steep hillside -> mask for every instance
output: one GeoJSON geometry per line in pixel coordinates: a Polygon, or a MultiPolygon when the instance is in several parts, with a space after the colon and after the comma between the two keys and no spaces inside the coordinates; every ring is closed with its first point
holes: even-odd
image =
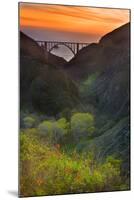
{"type": "Polygon", "coordinates": [[[61,57],[59,57],[52,54],[46,51],[41,48],[40,47],[34,40],[26,35],[22,32],[20,32],[20,49],[21,55],[29,55],[31,58],[35,58],[43,62],[44,63],[50,64],[55,66],[58,67],[62,66],[67,62],[61,57]]]}
{"type": "Polygon", "coordinates": [[[118,68],[122,68],[123,63],[127,61],[128,63],[129,55],[129,34],[130,36],[129,30],[130,24],[128,23],[111,32],[107,34],[101,38],[99,43],[93,43],[79,51],[78,53],[70,62],[65,65],[65,69],[72,78],[79,81],[79,80],[87,78],[88,74],[90,74],[94,72],[96,72],[96,70],[102,71],[106,69],[107,68],[111,68],[113,67],[118,68]]]}
{"type": "Polygon", "coordinates": [[[67,70],[71,77],[78,81],[80,86],[81,95],[81,99],[84,105],[90,105],[94,106],[96,118],[96,132],[93,137],[92,140],[88,141],[80,142],[77,147],[78,149],[82,149],[82,151],[91,151],[95,150],[96,159],[102,159],[109,155],[115,154],[122,158],[123,162],[123,171],[129,176],[129,158],[130,148],[129,150],[130,142],[130,76],[130,24],[126,24],[101,38],[99,44],[92,44],[80,51],[78,55],[68,64],[67,70]],[[83,73],[81,77],[81,72],[83,73]]]}
{"type": "Polygon", "coordinates": [[[78,96],[78,91],[76,86],[74,82],[70,79],[68,77],[63,71],[59,69],[59,59],[60,61],[60,65],[62,60],[56,56],[54,56],[54,60],[51,54],[51,62],[45,58],[43,50],[36,44],[36,42],[25,35],[21,33],[20,38],[20,99],[21,109],[30,111],[35,110],[48,115],[56,115],[62,110],[73,107],[77,100],[78,96]]]}
{"type": "Polygon", "coordinates": [[[82,94],[84,102],[93,104],[94,106],[98,108],[101,113],[106,113],[114,115],[124,115],[129,112],[129,87],[130,79],[129,81],[130,73],[130,51],[129,53],[130,45],[130,40],[129,36],[130,34],[129,30],[130,24],[125,24],[127,25],[122,26],[101,38],[99,44],[92,44],[86,47],[79,52],[74,59],[71,60],[67,65],[65,69],[71,77],[79,82],[81,82],[83,94],[82,94]],[[97,75],[94,81],[87,83],[94,74],[98,74],[97,75]]]}

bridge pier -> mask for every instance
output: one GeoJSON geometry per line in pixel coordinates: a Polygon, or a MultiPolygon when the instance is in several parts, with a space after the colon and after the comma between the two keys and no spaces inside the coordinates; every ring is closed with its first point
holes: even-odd
{"type": "Polygon", "coordinates": [[[77,46],[76,51],[76,55],[79,51],[79,43],[77,43],[76,46],[77,46]]]}
{"type": "Polygon", "coordinates": [[[46,51],[47,49],[47,42],[44,42],[44,47],[46,51]]]}

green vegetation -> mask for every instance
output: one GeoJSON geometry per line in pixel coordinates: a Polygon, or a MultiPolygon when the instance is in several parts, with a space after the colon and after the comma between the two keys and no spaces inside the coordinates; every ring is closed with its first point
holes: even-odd
{"type": "Polygon", "coordinates": [[[68,124],[65,118],[62,118],[56,121],[52,121],[46,120],[39,124],[38,129],[40,134],[47,137],[45,138],[50,140],[49,141],[49,142],[54,143],[59,143],[66,134],[67,134],[68,130],[68,124]]]}
{"type": "Polygon", "coordinates": [[[95,95],[94,91],[92,91],[92,87],[94,84],[96,80],[99,75],[99,73],[97,72],[95,73],[94,73],[88,76],[88,78],[81,83],[79,88],[81,96],[81,97],[85,102],[88,101],[89,101],[89,97],[91,97],[91,93],[93,95],[95,95]]]}
{"type": "Polygon", "coordinates": [[[107,191],[118,190],[126,189],[126,185],[122,184],[122,178],[120,172],[121,160],[115,159],[112,157],[107,157],[106,161],[102,163],[98,163],[94,160],[92,155],[88,154],[89,155],[80,154],[80,155],[73,151],[71,156],[68,156],[65,152],[61,150],[59,145],[48,145],[44,140],[39,137],[37,129],[33,128],[34,129],[28,129],[22,132],[20,136],[20,161],[21,159],[20,168],[20,194],[23,196],[48,195],[57,194],[73,193],[88,192],[107,191]]]}
{"type": "Polygon", "coordinates": [[[91,44],[81,50],[70,62],[65,64],[64,60],[49,53],[47,54],[32,40],[24,34],[20,34],[20,49],[20,105],[21,106],[20,119],[20,196],[51,195],[57,194],[106,191],[130,190],[130,121],[129,116],[130,109],[129,78],[130,74],[129,55],[129,33],[128,25],[124,25],[119,31],[117,29],[103,37],[98,44],[91,44]]]}
{"type": "Polygon", "coordinates": [[[71,118],[71,132],[73,135],[74,136],[74,140],[78,142],[79,141],[84,138],[88,138],[86,137],[91,136],[95,129],[94,124],[94,118],[92,114],[86,113],[75,113],[71,118]]]}
{"type": "Polygon", "coordinates": [[[121,170],[122,160],[116,157],[112,156],[108,156],[101,162],[96,159],[93,151],[82,151],[81,153],[77,151],[77,146],[83,141],[90,141],[90,136],[94,134],[95,128],[94,116],[90,113],[73,113],[69,121],[64,118],[54,119],[45,119],[36,123],[32,124],[33,129],[30,122],[34,122],[33,118],[28,116],[24,116],[24,121],[28,122],[28,126],[22,129],[20,136],[20,195],[23,196],[49,195],[56,194],[75,193],[88,192],[111,191],[128,189],[128,186],[121,174],[121,170]]]}
{"type": "MultiPolygon", "coordinates": [[[[56,73],[52,79],[51,76],[34,79],[31,83],[32,102],[36,109],[42,112],[30,112],[22,110],[20,122],[21,127],[20,142],[20,196],[26,196],[47,195],[73,193],[92,192],[106,191],[127,190],[129,189],[129,148],[125,148],[129,143],[129,129],[128,127],[129,121],[128,117],[119,118],[117,117],[112,118],[105,113],[101,114],[95,106],[97,102],[93,89],[99,73],[96,73],[88,77],[88,79],[83,82],[79,83],[79,96],[77,90],[75,90],[76,85],[65,77],[62,77],[61,74],[56,73]]],[[[49,73],[55,73],[51,68],[49,73]]]]}
{"type": "Polygon", "coordinates": [[[78,91],[76,86],[73,81],[72,81],[62,72],[58,70],[58,71],[50,67],[50,68],[46,70],[46,74],[42,74],[31,82],[30,89],[32,103],[35,109],[39,111],[43,112],[50,116],[55,116],[62,111],[67,108],[71,109],[77,101],[78,95],[78,91]]]}
{"type": "Polygon", "coordinates": [[[35,124],[36,120],[32,117],[30,116],[25,117],[23,120],[25,129],[26,128],[32,128],[35,124]]]}

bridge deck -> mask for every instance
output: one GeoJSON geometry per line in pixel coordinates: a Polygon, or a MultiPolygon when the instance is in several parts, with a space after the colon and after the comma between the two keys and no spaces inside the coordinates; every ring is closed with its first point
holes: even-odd
{"type": "Polygon", "coordinates": [[[44,42],[49,43],[58,43],[56,44],[60,43],[65,44],[63,43],[70,44],[76,44],[85,45],[89,45],[91,43],[86,43],[74,42],[60,41],[48,41],[40,40],[36,40],[37,43],[44,43],[42,42],[46,43],[44,42]]]}

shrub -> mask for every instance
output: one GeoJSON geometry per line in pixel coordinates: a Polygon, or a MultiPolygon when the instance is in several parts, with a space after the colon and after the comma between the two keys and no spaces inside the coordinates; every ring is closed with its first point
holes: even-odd
{"type": "Polygon", "coordinates": [[[67,134],[68,130],[68,123],[66,119],[64,118],[62,118],[56,121],[43,121],[38,127],[39,133],[46,137],[47,140],[48,138],[50,142],[53,143],[58,143],[62,141],[63,137],[67,134]]]}
{"type": "Polygon", "coordinates": [[[51,140],[52,138],[53,126],[53,122],[48,120],[43,121],[40,125],[39,123],[38,129],[40,134],[46,137],[46,139],[47,139],[51,140]]]}
{"type": "Polygon", "coordinates": [[[67,136],[68,130],[68,123],[66,119],[64,118],[62,118],[58,120],[53,123],[53,139],[55,143],[59,143],[62,142],[62,138],[63,139],[66,134],[67,136]]]}
{"type": "Polygon", "coordinates": [[[66,118],[68,120],[70,120],[71,116],[71,109],[67,108],[66,108],[61,112],[60,116],[66,118]]]}
{"type": "Polygon", "coordinates": [[[80,89],[80,93],[82,98],[87,100],[88,101],[89,100],[92,87],[92,86],[95,82],[99,75],[99,73],[97,72],[95,73],[94,73],[87,78],[87,79],[82,82],[79,89],[80,89]]]}
{"type": "Polygon", "coordinates": [[[20,143],[20,153],[21,157],[20,164],[20,195],[23,196],[49,195],[56,194],[74,193],[85,192],[91,192],[108,191],[125,189],[126,187],[124,181],[120,175],[120,160],[115,159],[111,157],[107,159],[104,163],[100,164],[95,161],[95,159],[93,163],[92,157],[81,156],[75,152],[71,157],[62,152],[58,149],[51,148],[40,141],[36,134],[34,134],[35,130],[31,130],[27,130],[21,134],[20,143]],[[31,134],[27,134],[28,131],[31,134]]]}
{"type": "Polygon", "coordinates": [[[23,121],[25,129],[26,128],[30,128],[34,127],[35,123],[36,123],[36,119],[30,116],[25,116],[27,117],[24,117],[23,121]]]}
{"type": "Polygon", "coordinates": [[[91,136],[95,129],[94,124],[94,118],[92,114],[88,113],[75,113],[71,118],[71,132],[73,135],[75,140],[77,141],[84,138],[91,136]]]}

